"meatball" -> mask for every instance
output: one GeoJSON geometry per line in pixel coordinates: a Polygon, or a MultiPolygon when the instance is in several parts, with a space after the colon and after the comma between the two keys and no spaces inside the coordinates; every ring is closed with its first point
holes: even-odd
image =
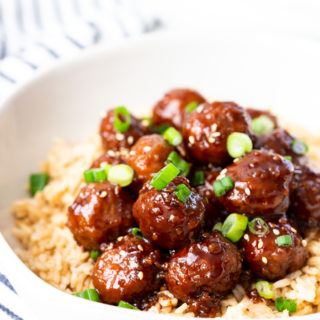
{"type": "Polygon", "coordinates": [[[138,223],[140,228],[147,239],[163,248],[171,249],[183,246],[187,243],[200,228],[203,218],[205,209],[204,204],[202,199],[196,191],[190,187],[188,180],[182,176],[178,176],[171,181],[166,187],[161,190],[157,190],[147,182],[141,190],[138,199],[133,206],[133,215],[138,223]],[[180,200],[175,193],[176,187],[183,183],[191,192],[185,203],[180,200]]]}
{"type": "Polygon", "coordinates": [[[161,275],[158,267],[160,264],[160,253],[149,243],[146,240],[137,238],[132,235],[128,235],[114,245],[106,249],[98,259],[94,267],[93,276],[93,283],[98,292],[100,297],[105,303],[116,304],[121,300],[128,302],[141,298],[146,294],[159,289],[161,284],[161,275]]]}
{"type": "Polygon", "coordinates": [[[243,249],[245,259],[252,272],[257,276],[267,280],[276,280],[282,278],[288,273],[295,271],[302,267],[305,263],[307,258],[307,250],[305,244],[297,230],[292,224],[292,223],[282,218],[274,221],[270,220],[265,221],[268,227],[263,233],[262,230],[262,226],[258,222],[253,228],[254,233],[249,230],[248,229],[241,242],[241,245],[243,249]],[[287,235],[291,237],[292,241],[291,245],[282,246],[277,243],[277,237],[287,235]]]}
{"type": "Polygon", "coordinates": [[[215,102],[211,104],[205,103],[192,112],[183,124],[183,137],[189,151],[194,159],[203,163],[211,163],[215,165],[223,165],[228,163],[232,160],[227,151],[226,142],[229,135],[234,132],[240,132],[252,135],[251,126],[251,120],[249,115],[243,108],[232,102],[215,102]]]}
{"type": "Polygon", "coordinates": [[[295,138],[291,135],[285,129],[278,128],[269,133],[258,136],[255,144],[255,148],[259,149],[263,149],[270,150],[283,156],[291,156],[293,163],[298,163],[305,157],[296,153],[292,150],[292,144],[295,138]]]}
{"type": "MultiPolygon", "coordinates": [[[[218,296],[226,293],[235,286],[240,276],[242,268],[242,258],[236,246],[222,236],[218,231],[205,235],[201,241],[194,241],[187,246],[173,254],[169,261],[165,277],[168,288],[172,294],[184,302],[191,303],[191,307],[197,299],[201,302],[203,296],[214,299],[218,296]]],[[[206,310],[206,314],[201,314],[204,316],[212,315],[206,310]]],[[[198,315],[202,311],[198,310],[198,315]]]]}
{"type": "Polygon", "coordinates": [[[234,212],[242,213],[251,216],[267,216],[286,213],[289,205],[289,189],[293,174],[293,166],[291,162],[280,156],[271,152],[264,150],[254,150],[235,163],[225,168],[220,174],[219,179],[223,176],[229,176],[233,180],[234,186],[229,192],[219,198],[220,203],[229,213],[234,212]]]}
{"type": "Polygon", "coordinates": [[[142,125],[142,121],[137,119],[131,113],[130,117],[131,119],[130,126],[127,131],[122,133],[117,131],[114,126],[114,109],[107,111],[105,118],[102,119],[100,127],[100,135],[104,146],[106,150],[120,151],[122,149],[127,149],[131,147],[140,137],[148,133],[149,128],[142,125]]]}
{"type": "Polygon", "coordinates": [[[165,94],[165,95],[155,106],[153,110],[153,121],[155,125],[164,124],[168,124],[172,125],[178,129],[182,129],[182,124],[187,114],[185,109],[189,103],[194,102],[202,103],[206,101],[200,94],[195,91],[188,89],[174,89],[165,94]]]}
{"type": "Polygon", "coordinates": [[[305,225],[313,227],[320,226],[320,173],[315,172],[314,170],[309,167],[305,166],[295,166],[295,171],[293,181],[291,185],[292,186],[290,211],[294,216],[297,219],[305,225]]]}
{"type": "Polygon", "coordinates": [[[220,213],[221,208],[219,201],[214,192],[213,186],[213,182],[215,181],[217,177],[220,174],[221,168],[214,168],[208,169],[204,171],[204,178],[205,176],[204,184],[196,187],[196,189],[200,196],[204,199],[205,207],[206,207],[204,221],[203,225],[205,230],[211,230],[215,223],[222,220],[222,217],[220,213]]]}
{"type": "Polygon", "coordinates": [[[154,174],[164,167],[168,156],[173,149],[165,140],[163,137],[157,134],[152,134],[140,138],[137,142],[131,149],[128,156],[127,160],[127,164],[132,167],[135,172],[135,183],[138,187],[136,188],[140,189],[144,183],[151,179],[154,174]]]}
{"type": "Polygon", "coordinates": [[[86,184],[80,191],[74,202],[69,208],[68,220],[67,224],[73,234],[76,241],[87,249],[98,249],[100,244],[107,241],[113,241],[120,235],[124,234],[131,227],[135,224],[132,214],[132,199],[125,189],[107,182],[95,183],[86,184]]]}
{"type": "Polygon", "coordinates": [[[123,163],[122,159],[112,151],[110,151],[108,152],[103,154],[93,162],[90,168],[99,168],[107,164],[116,165],[122,163],[123,163]]]}
{"type": "Polygon", "coordinates": [[[272,120],[274,124],[274,128],[277,128],[278,126],[278,124],[277,117],[270,112],[266,110],[262,110],[250,108],[247,108],[246,110],[252,119],[258,118],[258,117],[262,116],[266,116],[272,120]]]}

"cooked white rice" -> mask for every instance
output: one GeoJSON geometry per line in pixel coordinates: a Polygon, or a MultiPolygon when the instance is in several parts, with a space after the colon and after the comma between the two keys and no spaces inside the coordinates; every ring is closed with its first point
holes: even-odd
{"type": "MultiPolygon", "coordinates": [[[[66,142],[59,140],[55,141],[54,145],[40,169],[50,175],[50,181],[43,191],[37,193],[34,198],[20,199],[13,204],[12,209],[15,219],[14,235],[19,239],[22,245],[17,251],[22,260],[38,275],[44,280],[62,291],[71,292],[77,292],[82,291],[92,286],[91,275],[93,267],[93,261],[89,258],[89,254],[77,245],[70,231],[66,226],[67,216],[67,208],[73,201],[83,183],[82,174],[102,152],[102,148],[98,134],[84,142],[70,146],[66,142]]],[[[305,267],[274,283],[275,297],[282,296],[297,301],[297,312],[293,315],[304,315],[320,311],[320,235],[314,230],[310,230],[307,240],[310,257],[305,267]]],[[[268,306],[262,303],[255,304],[245,296],[245,290],[238,284],[229,296],[222,301],[222,316],[226,318],[261,318],[288,317],[287,311],[280,313],[272,306],[268,306]]],[[[187,312],[187,304],[178,305],[178,300],[169,292],[165,290],[158,293],[158,302],[149,310],[158,313],[168,313],[192,317],[193,313],[187,312]]],[[[295,126],[292,131],[303,140],[307,142],[310,148],[309,155],[314,167],[320,168],[320,138],[309,134],[295,126]]]]}

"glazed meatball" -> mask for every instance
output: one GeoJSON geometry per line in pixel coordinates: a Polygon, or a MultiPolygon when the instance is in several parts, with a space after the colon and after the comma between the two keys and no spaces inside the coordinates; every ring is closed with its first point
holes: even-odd
{"type": "Polygon", "coordinates": [[[219,198],[220,203],[229,213],[236,212],[245,214],[249,216],[266,216],[282,214],[287,211],[289,204],[289,189],[293,174],[293,167],[292,163],[281,156],[265,150],[254,150],[235,163],[227,167],[223,170],[218,178],[219,180],[223,176],[229,176],[233,180],[234,186],[229,192],[219,198]]]}
{"type": "Polygon", "coordinates": [[[117,155],[112,151],[103,154],[93,162],[90,168],[98,168],[102,167],[107,164],[116,165],[124,162],[123,161],[118,155],[117,155]]]}
{"type": "Polygon", "coordinates": [[[258,117],[262,116],[266,116],[272,120],[274,124],[274,128],[277,128],[278,126],[278,124],[277,117],[270,112],[266,110],[262,110],[250,108],[247,108],[246,110],[252,119],[258,118],[258,117]]]}
{"type": "MultiPolygon", "coordinates": [[[[200,241],[195,241],[177,252],[170,258],[165,276],[167,285],[171,293],[184,302],[190,303],[196,299],[201,300],[202,296],[215,298],[219,294],[221,295],[226,293],[236,285],[242,270],[242,258],[236,246],[222,236],[218,231],[208,234],[200,241]]],[[[198,310],[198,315],[208,316],[208,309],[204,315],[198,310]]]]}
{"type": "Polygon", "coordinates": [[[182,129],[182,124],[184,120],[187,115],[185,109],[189,103],[194,102],[202,103],[206,101],[200,94],[195,91],[188,89],[174,89],[165,94],[165,95],[155,106],[153,110],[153,121],[155,125],[164,124],[168,124],[172,125],[178,129],[182,129]]]}
{"type": "Polygon", "coordinates": [[[204,178],[205,176],[204,184],[196,187],[196,189],[200,196],[204,199],[205,207],[206,207],[204,221],[203,225],[204,229],[208,231],[211,230],[215,223],[222,220],[222,216],[220,213],[221,210],[219,201],[214,192],[213,184],[219,174],[220,174],[221,168],[217,167],[218,168],[214,168],[208,169],[204,171],[204,178]]]}
{"type": "Polygon", "coordinates": [[[151,179],[154,174],[164,167],[168,156],[174,149],[167,143],[163,137],[157,134],[152,134],[140,138],[137,142],[131,149],[128,156],[127,160],[127,164],[132,167],[135,173],[135,184],[137,184],[139,190],[144,183],[151,179]]]}
{"type": "Polygon", "coordinates": [[[259,149],[263,149],[270,150],[283,156],[291,156],[293,163],[298,163],[303,159],[303,155],[299,155],[292,150],[292,144],[295,138],[291,135],[284,129],[278,128],[269,133],[258,136],[255,144],[255,148],[259,149]]]}
{"type": "Polygon", "coordinates": [[[107,182],[87,184],[81,189],[73,204],[69,208],[68,220],[67,224],[73,234],[76,241],[87,249],[98,249],[101,243],[114,240],[120,235],[124,234],[131,227],[135,224],[132,214],[132,199],[125,189],[107,182]]]}
{"type": "Polygon", "coordinates": [[[311,168],[306,166],[295,166],[294,178],[292,184],[291,202],[290,211],[296,219],[298,219],[301,224],[301,222],[306,226],[312,226],[310,227],[320,226],[320,173],[316,172],[311,168]]]}
{"type": "Polygon", "coordinates": [[[129,129],[123,133],[117,131],[114,126],[114,109],[107,112],[105,117],[102,119],[100,127],[100,135],[104,146],[106,150],[120,151],[122,149],[127,149],[131,147],[140,137],[148,133],[148,127],[143,126],[141,120],[139,120],[132,115],[130,115],[131,121],[129,129]]]}
{"type": "Polygon", "coordinates": [[[203,163],[211,163],[215,165],[223,165],[232,161],[232,160],[227,151],[226,142],[229,135],[234,132],[240,132],[252,135],[251,126],[251,120],[249,115],[243,108],[232,102],[215,102],[211,104],[207,103],[200,106],[189,115],[183,125],[183,137],[189,151],[194,159],[203,163]]]}
{"type": "Polygon", "coordinates": [[[138,223],[140,228],[147,239],[163,248],[172,249],[185,245],[200,228],[203,218],[205,209],[204,204],[202,199],[196,191],[190,187],[188,180],[182,176],[178,176],[171,181],[166,187],[161,190],[157,190],[147,182],[141,190],[138,199],[133,206],[133,215],[138,223]],[[176,187],[183,183],[191,192],[185,203],[180,200],[175,193],[176,187]]]}
{"type": "Polygon", "coordinates": [[[292,223],[282,218],[274,221],[270,220],[264,220],[268,227],[267,230],[263,228],[261,223],[257,222],[253,225],[253,233],[248,229],[241,242],[244,253],[244,257],[248,265],[254,274],[257,276],[267,280],[276,280],[282,278],[288,273],[295,271],[302,267],[305,263],[307,258],[307,250],[305,244],[297,230],[292,224],[292,223]],[[293,244],[284,246],[277,243],[277,237],[287,235],[291,237],[293,244]]]}
{"type": "Polygon", "coordinates": [[[121,300],[131,302],[155,290],[159,289],[161,282],[160,271],[158,267],[160,264],[160,253],[149,243],[146,240],[137,238],[132,235],[128,235],[114,245],[106,249],[96,262],[93,273],[93,283],[102,301],[112,304],[116,304],[121,300]]]}

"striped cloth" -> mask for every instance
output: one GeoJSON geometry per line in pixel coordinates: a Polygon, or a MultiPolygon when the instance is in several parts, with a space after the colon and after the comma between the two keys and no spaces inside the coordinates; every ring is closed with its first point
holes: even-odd
{"type": "MultiPolygon", "coordinates": [[[[122,38],[130,37],[155,30],[161,25],[160,21],[153,13],[148,0],[0,0],[0,102],[13,91],[17,83],[23,82],[30,78],[37,69],[46,67],[62,58],[74,56],[86,48],[101,42],[111,45],[116,41],[122,38]]],[[[0,269],[0,320],[36,320],[31,311],[27,308],[17,295],[9,281],[0,269]]]]}
{"type": "Polygon", "coordinates": [[[84,49],[100,42],[111,44],[116,40],[152,31],[160,26],[160,21],[152,12],[150,3],[146,0],[0,0],[0,100],[12,92],[16,83],[29,79],[36,69],[44,67],[61,58],[73,56],[84,49]]]}

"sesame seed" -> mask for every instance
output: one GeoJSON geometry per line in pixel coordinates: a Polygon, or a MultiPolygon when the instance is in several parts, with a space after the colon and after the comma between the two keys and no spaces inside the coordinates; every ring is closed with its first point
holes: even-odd
{"type": "Polygon", "coordinates": [[[141,121],[142,126],[147,127],[149,126],[149,121],[145,119],[141,121]]]}
{"type": "Polygon", "coordinates": [[[216,139],[215,141],[215,138],[211,137],[208,139],[209,143],[215,143],[216,139]]]}
{"type": "Polygon", "coordinates": [[[246,241],[249,241],[249,236],[250,235],[246,234],[245,233],[244,238],[246,241]]]}
{"type": "Polygon", "coordinates": [[[130,136],[127,138],[128,144],[132,145],[130,144],[133,144],[134,140],[134,137],[132,136],[130,136]]]}
{"type": "Polygon", "coordinates": [[[235,158],[233,161],[233,163],[236,163],[240,161],[240,158],[235,158]]]}
{"type": "Polygon", "coordinates": [[[151,149],[151,147],[149,146],[145,146],[143,149],[144,152],[149,152],[151,149]]]}
{"type": "Polygon", "coordinates": [[[189,136],[189,140],[188,138],[190,144],[194,144],[195,142],[195,138],[193,136],[189,136]]]}
{"type": "Polygon", "coordinates": [[[203,106],[201,106],[197,108],[197,112],[200,113],[203,111],[203,106]]]}
{"type": "Polygon", "coordinates": [[[275,235],[279,235],[280,233],[281,232],[277,229],[274,229],[272,230],[275,235]]]}
{"type": "Polygon", "coordinates": [[[265,265],[266,263],[267,265],[268,261],[266,257],[262,257],[262,261],[265,265]]]}
{"type": "Polygon", "coordinates": [[[263,242],[260,238],[258,244],[258,249],[261,249],[263,246],[263,242]]]}
{"type": "Polygon", "coordinates": [[[100,198],[105,198],[107,196],[107,192],[106,191],[102,191],[100,194],[100,198]]]}
{"type": "Polygon", "coordinates": [[[217,124],[215,123],[211,125],[211,131],[214,132],[217,130],[217,124]]]}
{"type": "Polygon", "coordinates": [[[213,164],[211,163],[209,163],[208,166],[208,168],[212,169],[213,168],[213,164]]]}
{"type": "Polygon", "coordinates": [[[120,155],[123,156],[127,156],[129,154],[129,150],[125,148],[121,148],[120,151],[120,155]]]}
{"type": "Polygon", "coordinates": [[[109,156],[115,157],[113,156],[115,156],[115,152],[112,150],[108,150],[108,152],[107,152],[109,156]]]}
{"type": "Polygon", "coordinates": [[[128,153],[132,156],[136,154],[137,153],[133,150],[132,150],[128,153]]]}
{"type": "Polygon", "coordinates": [[[307,246],[307,242],[304,238],[302,241],[302,246],[305,247],[307,246]]]}
{"type": "Polygon", "coordinates": [[[141,270],[138,274],[139,279],[142,280],[144,276],[143,272],[141,270]]]}
{"type": "Polygon", "coordinates": [[[297,230],[295,228],[291,227],[291,231],[295,233],[297,233],[297,230]]]}
{"type": "Polygon", "coordinates": [[[124,139],[124,135],[120,133],[118,133],[116,134],[116,138],[118,141],[122,141],[124,139]]]}
{"type": "Polygon", "coordinates": [[[117,239],[117,241],[121,241],[123,238],[123,236],[119,236],[117,239]]]}
{"type": "Polygon", "coordinates": [[[138,247],[139,251],[143,251],[143,248],[141,244],[140,244],[136,247],[138,247]]]}
{"type": "Polygon", "coordinates": [[[219,132],[215,132],[211,134],[213,135],[211,136],[216,137],[218,137],[222,134],[219,132]]]}
{"type": "Polygon", "coordinates": [[[120,253],[121,256],[125,256],[126,254],[127,253],[123,250],[121,250],[120,253]]]}
{"type": "Polygon", "coordinates": [[[225,175],[227,171],[226,167],[225,169],[223,169],[220,173],[220,175],[225,175]]]}
{"type": "Polygon", "coordinates": [[[245,192],[249,197],[251,194],[251,192],[249,188],[247,187],[245,188],[245,192]]]}
{"type": "Polygon", "coordinates": [[[106,166],[108,163],[107,162],[103,162],[99,164],[101,165],[100,166],[101,168],[106,166]]]}

